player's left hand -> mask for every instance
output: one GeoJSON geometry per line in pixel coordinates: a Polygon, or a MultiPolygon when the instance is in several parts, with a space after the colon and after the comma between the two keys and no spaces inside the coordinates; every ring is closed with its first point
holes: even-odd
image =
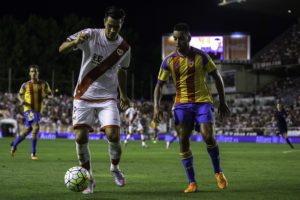
{"type": "Polygon", "coordinates": [[[125,97],[121,97],[120,100],[120,108],[123,110],[127,110],[129,108],[130,102],[129,98],[125,97]]]}
{"type": "Polygon", "coordinates": [[[226,115],[230,114],[230,111],[228,106],[225,102],[221,103],[220,101],[219,109],[218,110],[218,114],[219,114],[221,119],[223,119],[226,115]]]}

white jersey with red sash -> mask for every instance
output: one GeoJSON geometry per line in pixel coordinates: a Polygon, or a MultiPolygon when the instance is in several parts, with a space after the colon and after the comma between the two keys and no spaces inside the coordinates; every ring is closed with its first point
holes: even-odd
{"type": "Polygon", "coordinates": [[[87,33],[89,36],[88,40],[78,45],[74,50],[78,49],[82,50],[82,60],[80,72],[74,95],[73,110],[73,127],[80,127],[84,126],[89,128],[90,131],[94,131],[92,127],[95,121],[95,116],[99,119],[102,130],[109,127],[120,127],[120,120],[119,113],[116,101],[118,93],[117,92],[118,80],[117,69],[122,68],[127,69],[130,62],[130,47],[120,35],[116,41],[110,41],[106,38],[104,29],[86,29],[66,38],[70,41],[74,40],[78,37],[79,33],[87,33]]]}
{"type": "Polygon", "coordinates": [[[118,68],[128,68],[130,61],[130,46],[125,42],[120,35],[116,41],[110,41],[106,38],[105,33],[105,29],[85,29],[73,35],[69,36],[67,40],[70,41],[74,40],[78,37],[79,33],[86,33],[90,36],[88,40],[78,45],[76,49],[82,49],[82,60],[80,72],[78,80],[74,94],[74,99],[92,101],[111,99],[117,99],[117,84],[118,86],[117,72],[118,68]]]}
{"type": "Polygon", "coordinates": [[[142,127],[141,121],[139,115],[139,111],[135,108],[131,107],[129,108],[125,111],[125,115],[126,115],[129,121],[129,127],[128,125],[129,131],[129,133],[132,133],[136,128],[139,131],[143,130],[143,125],[142,127]]]}
{"type": "Polygon", "coordinates": [[[129,124],[135,124],[133,123],[139,121],[139,117],[138,114],[139,114],[137,109],[132,107],[128,108],[125,112],[125,116],[126,115],[129,121],[129,124]]]}

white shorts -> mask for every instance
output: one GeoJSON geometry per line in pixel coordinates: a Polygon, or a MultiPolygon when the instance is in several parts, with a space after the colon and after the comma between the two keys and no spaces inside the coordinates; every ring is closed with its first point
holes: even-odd
{"type": "Polygon", "coordinates": [[[134,123],[130,125],[129,125],[128,129],[129,133],[133,133],[135,130],[139,131],[143,131],[143,127],[141,123],[140,122],[139,120],[138,122],[134,123]]]}
{"type": "Polygon", "coordinates": [[[73,103],[73,126],[74,128],[79,127],[88,127],[91,133],[93,130],[94,123],[97,117],[99,121],[101,126],[101,130],[105,130],[105,128],[114,127],[120,127],[120,119],[119,112],[116,101],[114,100],[110,100],[102,102],[90,102],[79,100],[74,100],[73,103]]]}

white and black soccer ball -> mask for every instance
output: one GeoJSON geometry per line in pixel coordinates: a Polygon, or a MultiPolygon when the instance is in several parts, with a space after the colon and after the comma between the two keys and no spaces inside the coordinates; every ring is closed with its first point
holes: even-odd
{"type": "Polygon", "coordinates": [[[70,168],[66,173],[64,177],[65,184],[67,188],[71,190],[71,191],[80,192],[87,188],[89,186],[91,178],[89,173],[86,169],[79,166],[75,166],[75,167],[70,168]]]}

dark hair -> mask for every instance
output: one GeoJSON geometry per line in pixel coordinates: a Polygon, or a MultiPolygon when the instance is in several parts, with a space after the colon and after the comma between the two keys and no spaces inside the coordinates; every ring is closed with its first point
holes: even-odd
{"type": "Polygon", "coordinates": [[[31,68],[34,68],[38,70],[39,72],[39,66],[35,64],[31,64],[33,65],[29,65],[28,70],[30,71],[31,68]]]}
{"type": "Polygon", "coordinates": [[[105,18],[108,19],[106,18],[111,17],[115,19],[122,19],[122,21],[124,21],[126,13],[125,12],[122,8],[119,8],[115,6],[109,6],[111,7],[107,7],[105,11],[105,18]]]}
{"type": "Polygon", "coordinates": [[[173,29],[175,31],[183,31],[185,33],[190,33],[189,28],[189,26],[185,23],[179,23],[175,25],[173,29]]]}

